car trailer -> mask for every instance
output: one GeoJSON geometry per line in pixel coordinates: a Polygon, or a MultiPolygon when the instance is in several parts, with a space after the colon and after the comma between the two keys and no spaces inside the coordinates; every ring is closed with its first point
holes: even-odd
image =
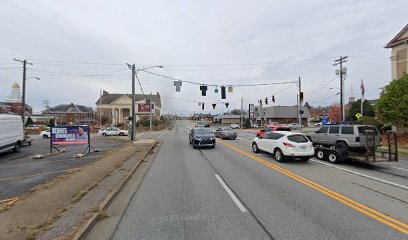
{"type": "Polygon", "coordinates": [[[377,153],[375,143],[375,135],[374,131],[370,130],[365,130],[366,141],[366,145],[364,150],[359,151],[355,151],[351,150],[343,151],[334,148],[334,146],[330,147],[325,147],[321,145],[315,145],[315,155],[318,159],[323,160],[327,160],[332,163],[337,163],[343,161],[350,160],[354,160],[366,163],[387,162],[398,162],[398,158],[397,137],[396,133],[391,131],[387,132],[387,138],[388,152],[377,153]]]}

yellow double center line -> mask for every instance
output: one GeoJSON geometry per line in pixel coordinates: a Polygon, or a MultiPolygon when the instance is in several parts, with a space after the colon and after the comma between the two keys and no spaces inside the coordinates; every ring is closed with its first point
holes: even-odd
{"type": "Polygon", "coordinates": [[[250,158],[271,168],[291,178],[312,188],[331,198],[336,200],[366,215],[380,222],[401,232],[408,235],[408,225],[395,219],[390,217],[371,208],[361,204],[338,193],[328,189],[318,184],[300,176],[292,172],[280,167],[265,160],[238,148],[221,140],[219,140],[220,143],[250,158]]]}

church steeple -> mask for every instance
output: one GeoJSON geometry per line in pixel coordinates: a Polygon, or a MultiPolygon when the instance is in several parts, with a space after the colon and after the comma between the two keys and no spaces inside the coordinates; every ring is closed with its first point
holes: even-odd
{"type": "Polygon", "coordinates": [[[11,94],[7,97],[6,102],[20,102],[22,101],[21,96],[20,85],[17,83],[15,83],[12,85],[11,94]]]}

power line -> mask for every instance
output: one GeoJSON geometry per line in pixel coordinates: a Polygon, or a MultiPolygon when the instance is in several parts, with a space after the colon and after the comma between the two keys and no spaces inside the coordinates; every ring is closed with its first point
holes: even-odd
{"type": "Polygon", "coordinates": [[[310,92],[306,92],[307,94],[311,94],[319,91],[328,86],[328,85],[336,80],[338,76],[335,77],[325,84],[317,89],[314,90],[310,92]]]}
{"type": "Polygon", "coordinates": [[[277,85],[282,84],[286,84],[295,83],[295,81],[280,82],[270,83],[264,83],[246,84],[209,84],[196,82],[185,80],[180,79],[167,76],[159,74],[144,70],[143,72],[145,72],[154,75],[169,79],[177,81],[182,81],[180,82],[188,83],[196,85],[202,85],[218,87],[219,86],[223,86],[242,87],[261,86],[277,85]]]}

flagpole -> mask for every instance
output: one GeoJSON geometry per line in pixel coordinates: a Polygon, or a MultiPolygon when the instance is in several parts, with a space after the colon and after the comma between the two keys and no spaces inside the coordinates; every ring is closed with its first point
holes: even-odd
{"type": "Polygon", "coordinates": [[[102,122],[101,119],[102,121],[101,113],[101,109],[102,111],[101,106],[102,91],[102,87],[100,85],[100,92],[99,107],[99,125],[101,129],[102,127],[102,122]]]}

